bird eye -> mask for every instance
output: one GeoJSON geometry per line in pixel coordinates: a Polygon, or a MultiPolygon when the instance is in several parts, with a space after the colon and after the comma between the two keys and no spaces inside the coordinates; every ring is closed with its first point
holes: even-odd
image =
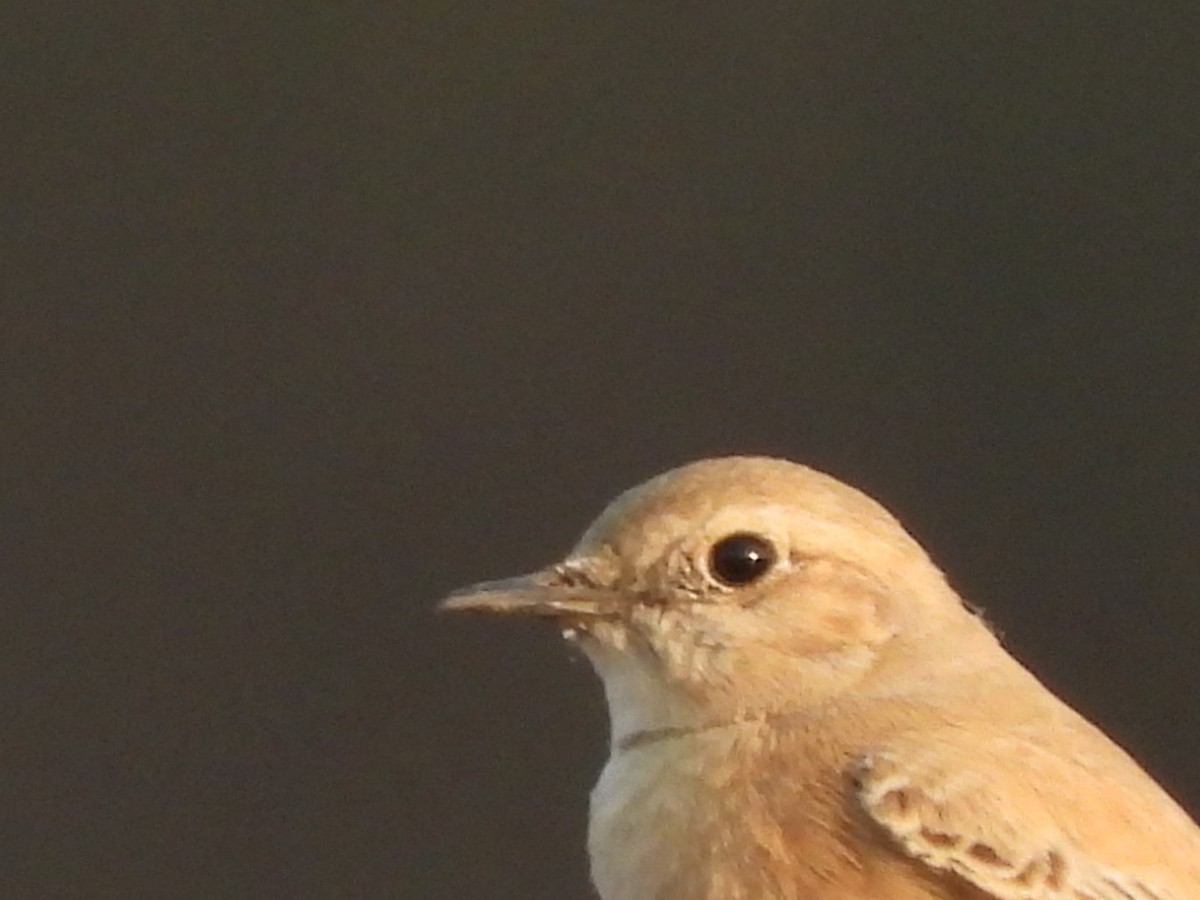
{"type": "Polygon", "coordinates": [[[776,550],[770,541],[756,534],[745,532],[731,534],[714,544],[710,552],[709,563],[710,571],[716,579],[728,586],[739,587],[747,585],[759,579],[774,565],[777,557],[776,550]]]}

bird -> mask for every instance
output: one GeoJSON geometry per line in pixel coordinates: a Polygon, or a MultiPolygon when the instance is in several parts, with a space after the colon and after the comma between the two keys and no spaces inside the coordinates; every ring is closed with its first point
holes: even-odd
{"type": "Polygon", "coordinates": [[[1006,651],[977,608],[961,599],[921,546],[879,502],[830,476],[786,459],[744,456],[701,460],[670,470],[618,496],[562,560],[532,574],[476,584],[451,593],[439,606],[446,610],[550,619],[587,656],[603,684],[610,723],[609,755],[591,795],[587,839],[592,883],[601,900],[1191,900],[1200,899],[1200,828],[1124,749],[1055,695],[1006,651]]]}

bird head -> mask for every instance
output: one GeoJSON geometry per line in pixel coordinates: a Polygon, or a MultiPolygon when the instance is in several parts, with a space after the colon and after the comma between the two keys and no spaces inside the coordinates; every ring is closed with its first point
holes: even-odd
{"type": "Polygon", "coordinates": [[[962,614],[961,604],[924,551],[883,507],[864,494],[812,469],[775,458],[735,457],[701,461],[674,469],[620,495],[596,520],[565,559],[528,575],[470,586],[443,600],[443,609],[550,618],[585,651],[604,683],[615,739],[649,729],[695,727],[698,723],[734,720],[821,703],[856,689],[876,668],[898,636],[916,637],[939,622],[962,614]]]}

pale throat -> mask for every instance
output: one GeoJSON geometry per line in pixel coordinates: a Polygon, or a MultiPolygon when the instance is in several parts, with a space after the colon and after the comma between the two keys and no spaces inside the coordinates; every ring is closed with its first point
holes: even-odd
{"type": "MultiPolygon", "coordinates": [[[[701,688],[706,679],[698,677],[687,689],[668,676],[662,648],[655,652],[623,625],[609,622],[581,628],[564,628],[564,638],[581,646],[603,684],[610,721],[610,745],[615,752],[651,743],[738,725],[804,716],[856,684],[872,669],[878,657],[871,648],[860,646],[813,658],[789,654],[763,653],[777,663],[784,659],[786,670],[768,665],[772,676],[764,679],[768,691],[757,691],[743,681],[733,691],[701,688]],[[794,687],[793,691],[779,691],[781,681],[794,687]]],[[[728,668],[709,654],[692,652],[685,655],[709,676],[721,676],[715,680],[731,687],[746,672],[719,671],[728,668]]]]}
{"type": "Polygon", "coordinates": [[[632,641],[624,628],[609,626],[602,629],[592,628],[563,635],[580,646],[587,656],[603,685],[610,719],[611,744],[615,749],[638,739],[639,735],[668,731],[687,732],[705,727],[711,723],[714,714],[665,679],[660,662],[650,650],[632,641]]]}

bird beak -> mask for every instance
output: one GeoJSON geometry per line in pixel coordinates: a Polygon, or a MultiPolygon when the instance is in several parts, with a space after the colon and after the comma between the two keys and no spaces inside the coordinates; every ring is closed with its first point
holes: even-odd
{"type": "Polygon", "coordinates": [[[622,605],[621,595],[615,591],[588,585],[572,584],[554,567],[524,576],[478,583],[455,591],[441,601],[438,608],[442,611],[460,611],[553,618],[605,618],[617,615],[622,605]]]}

